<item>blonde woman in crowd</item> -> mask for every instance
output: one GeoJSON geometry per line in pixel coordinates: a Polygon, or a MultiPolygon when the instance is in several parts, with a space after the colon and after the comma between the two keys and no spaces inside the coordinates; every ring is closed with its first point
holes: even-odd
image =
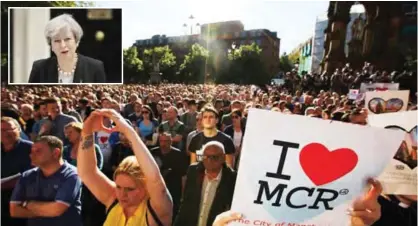
{"type": "Polygon", "coordinates": [[[84,183],[98,200],[106,206],[107,215],[104,226],[124,226],[128,225],[155,226],[169,226],[172,222],[172,200],[158,167],[152,156],[144,144],[135,131],[119,113],[112,109],[103,109],[92,112],[85,122],[82,133],[82,141],[78,154],[77,163],[78,173],[84,183]],[[96,166],[96,159],[94,151],[94,132],[103,130],[110,132],[119,132],[124,134],[131,143],[135,156],[129,156],[122,161],[114,172],[113,181],[107,178],[96,166]],[[104,118],[109,118],[117,125],[111,130],[104,127],[102,122],[104,118]]]}

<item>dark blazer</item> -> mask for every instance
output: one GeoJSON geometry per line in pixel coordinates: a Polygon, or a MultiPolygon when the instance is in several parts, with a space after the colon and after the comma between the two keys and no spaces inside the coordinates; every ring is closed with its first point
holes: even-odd
{"type": "MultiPolygon", "coordinates": [[[[224,133],[230,136],[232,140],[234,137],[234,130],[232,125],[230,125],[226,127],[225,126],[224,133]]],[[[242,127],[242,125],[241,125],[242,137],[242,139],[245,133],[245,127],[242,127]]]]}
{"type": "MultiPolygon", "coordinates": [[[[78,59],[75,72],[74,77],[73,83],[106,83],[106,77],[103,62],[89,57],[78,54],[78,59]]],[[[45,59],[38,60],[33,63],[32,69],[30,74],[29,83],[58,83],[58,69],[57,71],[58,64],[56,56],[52,56],[52,57],[45,59]]]]}
{"type": "MultiPolygon", "coordinates": [[[[189,166],[185,188],[179,212],[173,225],[176,226],[196,226],[198,223],[201,198],[201,192],[205,173],[205,169],[202,162],[198,162],[189,166]]],[[[207,226],[211,226],[215,220],[216,216],[230,209],[231,207],[235,184],[236,178],[236,172],[224,164],[223,167],[221,180],[218,186],[208,217],[207,226]]]]}

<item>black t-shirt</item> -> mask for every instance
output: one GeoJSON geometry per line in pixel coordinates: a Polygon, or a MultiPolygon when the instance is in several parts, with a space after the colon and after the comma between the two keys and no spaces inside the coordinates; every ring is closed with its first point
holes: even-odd
{"type": "Polygon", "coordinates": [[[189,151],[195,153],[198,151],[201,151],[202,147],[207,143],[211,141],[217,141],[223,144],[225,150],[225,154],[234,154],[235,152],[235,148],[233,142],[233,141],[229,136],[224,133],[220,131],[218,131],[218,133],[213,137],[205,137],[203,133],[204,132],[200,132],[194,136],[191,140],[189,148],[189,151]]]}

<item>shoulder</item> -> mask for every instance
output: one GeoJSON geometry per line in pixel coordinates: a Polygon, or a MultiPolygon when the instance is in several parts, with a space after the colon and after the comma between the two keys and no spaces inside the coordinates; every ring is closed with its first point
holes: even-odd
{"type": "Polygon", "coordinates": [[[202,130],[201,132],[197,132],[193,135],[192,140],[192,141],[196,139],[200,139],[203,135],[203,134],[202,130]]]}
{"type": "Polygon", "coordinates": [[[19,145],[22,147],[27,147],[31,148],[33,144],[33,142],[28,140],[20,139],[19,141],[19,145]]]}
{"type": "Polygon", "coordinates": [[[59,173],[61,177],[65,178],[66,179],[74,178],[74,177],[78,178],[77,169],[76,167],[66,162],[63,164],[65,165],[61,170],[59,173]]]}
{"type": "Polygon", "coordinates": [[[69,121],[77,121],[75,117],[71,115],[63,114],[62,113],[61,117],[66,120],[69,121]]]}
{"type": "Polygon", "coordinates": [[[158,147],[154,147],[149,150],[151,153],[155,153],[159,151],[160,148],[157,146],[158,147]]]}
{"type": "MultiPolygon", "coordinates": [[[[226,126],[223,133],[226,133],[230,131],[228,130],[232,130],[232,125],[227,125],[229,126],[226,126]]],[[[220,132],[221,132],[221,131],[220,130],[220,132]]]]}
{"type": "Polygon", "coordinates": [[[49,58],[40,59],[33,62],[33,67],[36,68],[44,67],[53,63],[54,63],[53,57],[49,57],[49,58]]]}
{"type": "Polygon", "coordinates": [[[103,64],[103,62],[99,60],[86,56],[79,54],[78,53],[79,60],[84,63],[97,66],[102,66],[103,64]]]}
{"type": "Polygon", "coordinates": [[[231,140],[231,137],[225,133],[221,131],[218,131],[217,137],[223,140],[231,140]]]}
{"type": "Polygon", "coordinates": [[[171,147],[171,151],[177,153],[181,153],[181,150],[177,148],[173,147],[171,147]]]}
{"type": "Polygon", "coordinates": [[[34,167],[34,168],[28,170],[24,172],[23,173],[21,178],[31,178],[36,177],[39,172],[39,168],[38,167],[34,167]]]}

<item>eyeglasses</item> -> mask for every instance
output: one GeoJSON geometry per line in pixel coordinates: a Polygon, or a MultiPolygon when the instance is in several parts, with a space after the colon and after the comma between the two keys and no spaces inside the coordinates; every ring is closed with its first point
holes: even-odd
{"type": "Polygon", "coordinates": [[[222,160],[220,159],[224,156],[220,155],[203,155],[202,158],[204,160],[209,159],[207,160],[217,161],[222,160]]]}
{"type": "Polygon", "coordinates": [[[149,114],[149,112],[147,111],[142,111],[142,114],[149,114]]]}
{"type": "Polygon", "coordinates": [[[236,115],[233,115],[232,118],[234,119],[238,119],[240,117],[236,115]]]}

